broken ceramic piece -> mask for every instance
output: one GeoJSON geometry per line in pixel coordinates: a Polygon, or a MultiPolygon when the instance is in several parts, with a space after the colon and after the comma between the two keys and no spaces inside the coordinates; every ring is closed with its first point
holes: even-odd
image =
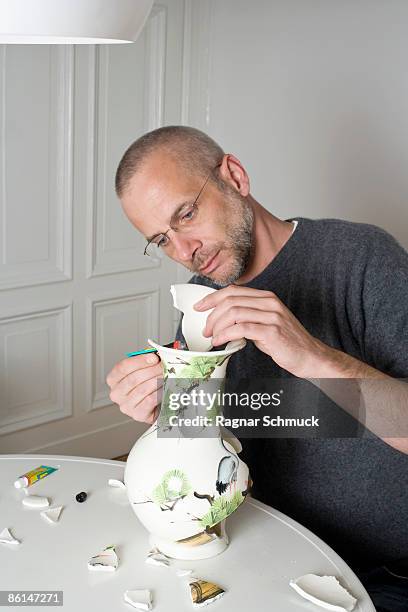
{"type": "Polygon", "coordinates": [[[224,589],[213,583],[195,577],[193,580],[189,582],[190,591],[193,607],[203,607],[212,603],[221,598],[225,593],[224,589]]]}
{"type": "Polygon", "coordinates": [[[168,567],[170,564],[170,560],[156,548],[155,548],[148,552],[148,554],[145,562],[148,564],[158,566],[164,566],[168,567]]]}
{"type": "Polygon", "coordinates": [[[124,598],[125,602],[137,609],[142,610],[148,611],[152,609],[152,598],[151,591],[147,590],[127,590],[124,594],[124,598]]]}
{"type": "Polygon", "coordinates": [[[308,574],[290,581],[290,585],[299,595],[315,604],[332,612],[351,612],[356,605],[357,601],[339,582],[334,576],[320,576],[312,574],[308,574]]]}
{"type": "Polygon", "coordinates": [[[179,577],[186,577],[192,575],[193,571],[193,569],[180,569],[176,570],[176,575],[179,577]]]}
{"type": "Polygon", "coordinates": [[[43,511],[40,513],[42,517],[50,523],[54,524],[58,522],[60,517],[63,506],[57,506],[59,507],[54,507],[47,510],[43,511]]]}
{"type": "Polygon", "coordinates": [[[33,495],[29,495],[23,499],[22,502],[23,505],[30,508],[35,509],[47,507],[49,506],[49,501],[47,497],[42,497],[33,495]]]}
{"type": "Polygon", "coordinates": [[[111,479],[108,480],[108,485],[114,488],[126,489],[126,487],[123,481],[116,479],[111,478],[111,479]]]}
{"type": "Polygon", "coordinates": [[[18,545],[22,543],[13,536],[8,528],[4,528],[0,534],[0,543],[18,545]]]}
{"type": "Polygon", "coordinates": [[[212,309],[204,311],[198,311],[193,308],[194,304],[216,290],[212,288],[201,285],[187,283],[185,284],[176,284],[171,286],[170,290],[173,297],[173,306],[183,313],[181,329],[189,351],[197,351],[202,352],[209,351],[212,347],[212,337],[204,337],[202,333],[205,327],[207,318],[212,311],[212,309]]]}
{"type": "Polygon", "coordinates": [[[112,545],[105,548],[102,552],[95,556],[91,558],[88,562],[88,569],[92,570],[101,571],[115,571],[118,567],[118,559],[117,555],[115,551],[115,546],[112,545]]]}

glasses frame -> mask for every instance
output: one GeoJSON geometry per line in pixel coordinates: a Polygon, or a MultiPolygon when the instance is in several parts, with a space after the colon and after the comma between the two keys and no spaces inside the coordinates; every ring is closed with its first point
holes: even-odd
{"type": "MultiPolygon", "coordinates": [[[[214,171],[222,165],[222,162],[220,162],[212,169],[206,178],[200,190],[199,191],[197,196],[191,206],[192,210],[196,211],[198,207],[198,201],[208,182],[214,171]]],[[[150,239],[147,243],[144,250],[143,255],[151,257],[147,251],[150,244],[152,244],[155,239],[160,236],[166,236],[170,240],[167,235],[170,230],[179,231],[178,228],[175,228],[170,225],[168,229],[164,232],[160,232],[150,239]]],[[[158,253],[161,252],[160,246],[157,244],[158,253]]]]}

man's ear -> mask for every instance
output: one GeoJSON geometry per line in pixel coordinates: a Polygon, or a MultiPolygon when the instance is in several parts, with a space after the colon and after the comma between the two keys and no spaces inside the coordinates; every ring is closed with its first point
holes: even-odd
{"type": "Polygon", "coordinates": [[[235,189],[245,198],[250,193],[250,184],[248,175],[238,158],[231,154],[225,154],[220,168],[220,173],[222,177],[229,185],[235,189]]]}

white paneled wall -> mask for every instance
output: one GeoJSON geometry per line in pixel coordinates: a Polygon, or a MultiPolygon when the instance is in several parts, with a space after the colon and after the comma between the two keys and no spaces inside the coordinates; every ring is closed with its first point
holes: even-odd
{"type": "MultiPolygon", "coordinates": [[[[113,297],[88,301],[88,351],[88,373],[89,391],[87,405],[87,410],[94,410],[105,406],[109,403],[108,390],[105,383],[106,373],[119,358],[116,351],[117,346],[127,347],[129,340],[129,330],[133,330],[135,338],[141,342],[140,346],[144,345],[144,339],[157,337],[159,316],[159,290],[151,290],[136,294],[119,296],[116,291],[113,297]],[[114,337],[116,342],[111,342],[114,337]],[[110,338],[110,342],[105,341],[110,338]]],[[[163,292],[169,288],[163,281],[163,292]]]]}
{"type": "Polygon", "coordinates": [[[229,151],[239,156],[250,174],[253,195],[273,213],[282,218],[293,216],[335,217],[376,224],[391,232],[408,249],[408,73],[406,68],[408,53],[408,2],[403,0],[204,0],[192,3],[194,38],[200,44],[201,64],[190,80],[195,86],[190,101],[189,120],[202,126],[229,151]]]}
{"type": "Polygon", "coordinates": [[[0,433],[4,434],[72,415],[72,309],[70,304],[63,308],[48,311],[36,312],[1,320],[0,331],[0,344],[3,350],[0,356],[0,363],[2,398],[2,406],[0,420],[0,433]]]}
{"type": "Polygon", "coordinates": [[[3,45],[0,52],[1,116],[1,161],[0,165],[2,242],[0,266],[0,289],[10,289],[16,287],[70,280],[72,275],[72,193],[73,185],[72,162],[72,120],[74,73],[74,47],[38,46],[31,49],[27,46],[8,47],[3,45]]]}
{"type": "Polygon", "coordinates": [[[173,310],[170,304],[169,285],[178,278],[175,263],[163,260],[159,266],[143,256],[144,240],[128,223],[114,194],[114,173],[125,148],[142,133],[165,124],[181,122],[182,105],[184,4],[181,0],[165,0],[156,6],[139,40],[134,45],[92,46],[0,46],[0,436],[0,452],[49,452],[110,457],[127,452],[144,427],[124,416],[110,401],[105,379],[111,367],[129,351],[145,345],[147,336],[168,342],[174,334],[173,310]]]}

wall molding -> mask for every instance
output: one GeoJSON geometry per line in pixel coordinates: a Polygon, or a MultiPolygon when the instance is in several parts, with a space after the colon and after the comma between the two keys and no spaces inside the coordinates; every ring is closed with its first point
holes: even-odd
{"type": "MultiPolygon", "coordinates": [[[[22,415],[13,419],[3,417],[0,421],[0,434],[11,433],[34,426],[47,423],[73,415],[72,396],[72,352],[73,348],[72,303],[57,308],[28,312],[17,316],[0,318],[0,331],[3,325],[22,323],[28,321],[39,322],[43,319],[55,316],[58,322],[57,332],[59,336],[55,338],[57,345],[56,376],[55,380],[57,392],[56,403],[49,402],[43,409],[36,405],[36,416],[22,415]]],[[[7,389],[7,348],[5,344],[3,348],[5,361],[5,366],[2,373],[5,378],[2,388],[7,389]]],[[[41,402],[33,402],[34,406],[41,402]]],[[[17,406],[11,408],[16,411],[17,406]]]]}
{"type": "Polygon", "coordinates": [[[210,94],[210,77],[212,57],[211,53],[212,49],[211,40],[213,12],[214,14],[213,4],[214,0],[185,0],[183,48],[183,60],[182,99],[181,120],[184,125],[191,125],[208,133],[210,122],[211,99],[210,94]]]}
{"type": "MultiPolygon", "coordinates": [[[[108,94],[109,76],[108,70],[110,47],[91,47],[89,54],[88,122],[89,126],[88,141],[88,184],[87,188],[88,214],[88,233],[90,237],[87,255],[86,273],[88,278],[161,267],[159,262],[154,262],[145,257],[138,265],[135,264],[134,249],[123,249],[124,255],[120,262],[109,259],[109,251],[105,248],[106,226],[106,212],[108,204],[106,189],[103,179],[104,172],[99,173],[99,165],[101,161],[103,166],[106,155],[107,141],[108,94]]],[[[143,133],[159,127],[163,124],[165,95],[167,11],[167,7],[156,4],[144,29],[145,56],[144,79],[143,133]]]]}
{"type": "Polygon", "coordinates": [[[6,69],[7,45],[2,45],[0,53],[0,80],[2,92],[0,96],[0,124],[2,136],[0,146],[0,217],[2,228],[2,248],[0,252],[0,268],[3,267],[0,277],[0,290],[72,280],[73,200],[73,116],[74,76],[74,52],[72,46],[55,47],[51,52],[51,78],[50,93],[55,105],[55,113],[50,116],[50,132],[55,135],[54,150],[50,151],[49,162],[50,162],[49,173],[50,179],[48,197],[56,207],[56,216],[55,227],[50,223],[49,231],[55,235],[55,260],[48,259],[43,262],[27,262],[16,264],[7,264],[7,213],[6,198],[7,194],[6,165],[6,90],[7,86],[6,69]]]}
{"type": "Polygon", "coordinates": [[[5,140],[6,128],[6,61],[7,45],[0,45],[0,134],[1,138],[0,143],[0,216],[1,238],[1,253],[0,262],[5,261],[6,257],[6,218],[5,213],[6,191],[6,144],[5,140]]]}
{"type": "MultiPolygon", "coordinates": [[[[138,292],[125,292],[95,297],[87,299],[87,355],[86,378],[87,382],[86,401],[86,411],[90,412],[113,404],[109,396],[109,390],[105,383],[98,390],[98,375],[101,371],[104,357],[103,350],[103,329],[100,330],[102,337],[98,337],[97,320],[97,310],[114,305],[119,305],[129,302],[145,302],[145,314],[151,317],[146,322],[146,335],[159,336],[159,305],[160,295],[158,286],[138,292]],[[96,350],[98,341],[100,345],[100,350],[96,350]]],[[[135,338],[130,342],[136,342],[135,338]]]]}
{"type": "Polygon", "coordinates": [[[153,130],[163,125],[164,117],[165,78],[166,70],[166,50],[167,28],[167,7],[159,4],[155,4],[145,27],[145,35],[146,65],[144,90],[145,94],[144,107],[144,132],[153,130]]]}

